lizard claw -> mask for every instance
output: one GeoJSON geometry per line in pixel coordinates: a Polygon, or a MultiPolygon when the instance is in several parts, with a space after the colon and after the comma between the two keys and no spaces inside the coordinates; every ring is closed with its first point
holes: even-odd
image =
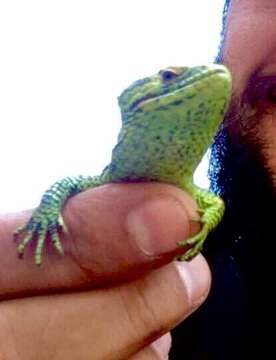
{"type": "Polygon", "coordinates": [[[60,228],[61,228],[64,233],[68,233],[68,229],[65,223],[61,214],[59,214],[58,220],[58,224],[60,228]]]}

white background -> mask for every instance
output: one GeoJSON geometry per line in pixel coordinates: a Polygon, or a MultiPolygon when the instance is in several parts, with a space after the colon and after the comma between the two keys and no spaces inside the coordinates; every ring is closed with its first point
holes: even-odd
{"type": "MultiPolygon", "coordinates": [[[[67,0],[25,1],[2,0],[0,4],[0,160],[1,167],[0,188],[0,212],[15,211],[35,206],[39,200],[43,191],[56,180],[67,175],[88,174],[98,174],[108,162],[120,125],[120,115],[117,103],[117,95],[133,81],[156,72],[161,68],[171,65],[184,65],[212,62],[218,48],[223,0],[136,0],[71,1],[67,0]]],[[[196,181],[204,187],[208,184],[204,174],[207,162],[197,174],[196,181]]]]}

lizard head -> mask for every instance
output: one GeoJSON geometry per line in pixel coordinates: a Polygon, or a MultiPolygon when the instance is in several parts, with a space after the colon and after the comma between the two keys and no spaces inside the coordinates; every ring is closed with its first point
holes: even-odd
{"type": "MultiPolygon", "coordinates": [[[[210,99],[214,99],[219,106],[223,105],[219,100],[222,99],[227,104],[231,93],[231,75],[224,65],[211,64],[206,66],[186,67],[169,67],[161,70],[155,75],[138,80],[131,84],[127,89],[123,91],[118,100],[122,115],[123,122],[132,121],[134,117],[150,111],[159,111],[169,114],[179,110],[184,110],[194,103],[208,108],[208,103],[212,108],[214,104],[210,99]]],[[[224,103],[223,110],[227,106],[224,103]]]]}
{"type": "MultiPolygon", "coordinates": [[[[127,143],[129,147],[133,145],[133,153],[137,154],[137,159],[139,163],[139,156],[144,159],[147,153],[149,154],[148,168],[164,168],[164,172],[172,171],[174,179],[179,169],[179,176],[182,176],[180,163],[185,163],[185,171],[188,170],[192,174],[210,144],[222,120],[231,96],[231,76],[228,70],[222,65],[211,64],[206,66],[186,67],[171,67],[163,69],[153,76],[136,81],[125,90],[119,97],[119,105],[121,109],[123,125],[118,139],[120,143],[114,154],[117,156],[127,143]]],[[[154,169],[156,174],[159,170],[154,169]]]]}

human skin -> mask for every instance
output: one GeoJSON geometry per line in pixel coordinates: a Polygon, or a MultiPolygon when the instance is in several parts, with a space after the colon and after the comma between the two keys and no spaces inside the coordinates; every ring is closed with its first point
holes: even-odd
{"type": "MultiPolygon", "coordinates": [[[[233,93],[236,98],[240,97],[247,86],[253,74],[260,77],[271,76],[275,75],[276,71],[276,28],[275,24],[276,14],[276,3],[272,0],[232,0],[228,14],[224,43],[222,49],[222,62],[231,70],[233,77],[233,93]]],[[[270,145],[265,149],[258,149],[265,152],[266,164],[273,176],[276,172],[276,131],[275,120],[276,114],[275,99],[264,98],[259,106],[265,106],[266,111],[258,112],[257,125],[255,129],[256,134],[266,145],[270,145]]],[[[275,89],[276,79],[275,80],[271,90],[275,89]]]]}
{"type": "Polygon", "coordinates": [[[207,296],[210,286],[210,274],[208,266],[202,256],[198,256],[190,263],[172,262],[178,241],[189,237],[198,231],[200,225],[195,221],[198,217],[194,201],[182,191],[173,186],[162,184],[111,184],[84,192],[69,200],[64,210],[64,218],[69,229],[64,242],[65,255],[62,260],[51,248],[40,269],[35,267],[31,251],[26,253],[24,261],[17,258],[15,247],[11,240],[11,234],[16,227],[25,222],[32,212],[28,211],[19,214],[3,215],[0,219],[0,251],[2,255],[0,268],[0,359],[89,359],[167,359],[170,346],[169,331],[197,308],[207,296]]]}

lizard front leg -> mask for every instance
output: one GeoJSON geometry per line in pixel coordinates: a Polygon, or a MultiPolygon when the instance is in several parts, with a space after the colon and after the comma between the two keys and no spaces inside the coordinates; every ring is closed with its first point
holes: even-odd
{"type": "Polygon", "coordinates": [[[178,243],[178,247],[183,247],[189,245],[193,246],[185,253],[177,258],[180,260],[190,260],[196,256],[202,249],[204,243],[210,231],[214,229],[222,219],[224,213],[225,207],[223,200],[218,196],[204,189],[202,189],[193,185],[192,190],[192,194],[196,201],[199,208],[198,210],[201,215],[200,223],[202,223],[202,227],[199,233],[192,237],[188,239],[182,241],[178,243]]]}
{"type": "Polygon", "coordinates": [[[35,256],[35,264],[40,265],[42,261],[42,254],[46,238],[48,235],[56,251],[62,255],[63,255],[63,248],[60,240],[59,233],[60,230],[66,232],[66,226],[61,215],[61,211],[66,201],[72,196],[89,188],[101,185],[103,182],[101,177],[81,176],[76,177],[67,177],[53,184],[43,195],[39,206],[35,210],[30,219],[25,225],[17,229],[14,233],[14,239],[17,240],[20,235],[24,234],[23,239],[19,242],[18,249],[18,253],[19,257],[23,257],[24,251],[27,245],[31,242],[36,241],[35,256]]]}

